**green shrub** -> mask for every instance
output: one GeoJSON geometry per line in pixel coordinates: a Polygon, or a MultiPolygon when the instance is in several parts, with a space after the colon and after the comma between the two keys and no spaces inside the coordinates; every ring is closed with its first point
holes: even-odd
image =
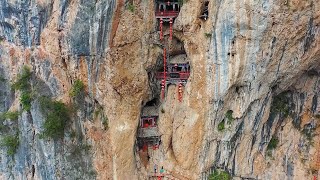
{"type": "Polygon", "coordinates": [[[13,89],[18,90],[25,91],[29,91],[31,87],[30,82],[29,83],[32,74],[29,67],[25,66],[24,65],[20,74],[19,73],[17,80],[12,86],[13,89]]]}
{"type": "Polygon", "coordinates": [[[270,141],[267,147],[267,150],[272,150],[276,148],[279,142],[278,138],[274,136],[273,136],[270,141]]]}
{"type": "Polygon", "coordinates": [[[205,37],[208,38],[212,37],[212,34],[210,33],[204,33],[205,37]]]}
{"type": "Polygon", "coordinates": [[[232,115],[233,113],[233,111],[232,110],[228,110],[225,115],[225,117],[226,117],[228,121],[227,120],[228,124],[231,124],[232,123],[234,119],[232,115]]]}
{"type": "Polygon", "coordinates": [[[2,124],[4,122],[0,122],[0,132],[5,130],[6,126],[2,124]]]}
{"type": "Polygon", "coordinates": [[[228,172],[224,171],[219,171],[215,170],[213,174],[209,175],[209,180],[231,180],[231,176],[228,172]]]}
{"type": "Polygon", "coordinates": [[[223,131],[225,128],[225,122],[223,121],[219,123],[218,126],[218,131],[223,131]]]}
{"type": "Polygon", "coordinates": [[[266,153],[266,154],[268,157],[272,157],[272,151],[271,150],[267,150],[266,153]]]}
{"type": "Polygon", "coordinates": [[[103,111],[103,108],[99,105],[98,105],[94,113],[94,117],[97,118],[99,118],[101,121],[104,128],[105,129],[109,128],[108,127],[108,119],[105,115],[103,111]]]}
{"type": "Polygon", "coordinates": [[[5,82],[7,80],[2,76],[0,74],[0,82],[5,82]]]}
{"type": "Polygon", "coordinates": [[[20,101],[23,106],[23,110],[29,111],[31,108],[32,95],[31,94],[31,86],[30,81],[32,73],[31,74],[30,68],[26,67],[28,66],[23,66],[21,73],[18,76],[17,80],[13,85],[12,83],[12,88],[16,90],[20,90],[21,94],[20,99],[20,101]]]}
{"type": "Polygon", "coordinates": [[[80,147],[83,151],[87,152],[93,147],[89,144],[82,144],[80,147]]]}
{"type": "Polygon", "coordinates": [[[104,129],[107,129],[108,127],[108,118],[103,116],[102,120],[102,124],[104,127],[104,129]]]}
{"type": "Polygon", "coordinates": [[[129,3],[127,7],[130,12],[131,10],[132,14],[135,10],[135,5],[134,7],[133,3],[129,3]]]}
{"type": "Polygon", "coordinates": [[[280,94],[276,96],[275,96],[272,102],[271,111],[273,112],[280,113],[284,115],[284,117],[288,117],[289,113],[289,97],[288,99],[287,94],[288,93],[284,92],[280,94]]]}
{"type": "Polygon", "coordinates": [[[9,119],[13,121],[18,119],[18,118],[20,114],[20,112],[16,111],[7,111],[9,112],[2,113],[1,116],[2,118],[0,119],[4,118],[5,119],[9,119]]]}
{"type": "Polygon", "coordinates": [[[77,134],[75,130],[72,130],[70,133],[70,138],[74,139],[77,135],[77,134]]]}
{"type": "Polygon", "coordinates": [[[84,83],[80,80],[76,80],[72,87],[72,89],[71,89],[69,94],[70,94],[71,97],[76,97],[80,95],[83,91],[85,86],[84,87],[84,83]]]}
{"type": "Polygon", "coordinates": [[[305,136],[308,141],[309,144],[312,145],[314,144],[313,139],[315,135],[314,130],[315,132],[315,128],[307,128],[307,125],[305,125],[302,131],[303,135],[305,136]]]}
{"type": "Polygon", "coordinates": [[[97,174],[98,173],[94,170],[91,170],[87,173],[91,176],[96,176],[97,174]]]}
{"type": "Polygon", "coordinates": [[[32,97],[30,92],[22,92],[21,96],[20,97],[20,101],[23,107],[23,110],[30,111],[31,107],[31,105],[32,97]]]}
{"type": "Polygon", "coordinates": [[[64,130],[67,123],[70,119],[70,111],[65,104],[59,101],[54,101],[47,97],[41,97],[40,100],[40,104],[42,113],[43,113],[46,118],[44,124],[44,130],[41,135],[41,137],[47,138],[51,138],[55,139],[63,137],[64,133],[64,130]]]}
{"type": "Polygon", "coordinates": [[[7,154],[11,156],[13,156],[16,152],[17,149],[19,145],[19,138],[18,134],[14,135],[8,135],[4,137],[2,142],[1,145],[2,146],[6,147],[7,149],[7,154]]]}
{"type": "Polygon", "coordinates": [[[98,109],[94,111],[94,118],[97,118],[102,111],[102,108],[98,108],[98,109]]]}

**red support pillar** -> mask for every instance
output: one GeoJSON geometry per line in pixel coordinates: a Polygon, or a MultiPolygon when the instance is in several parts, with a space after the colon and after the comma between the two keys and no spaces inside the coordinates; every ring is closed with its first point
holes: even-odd
{"type": "Polygon", "coordinates": [[[170,18],[170,40],[172,40],[172,39],[173,33],[172,35],[173,29],[172,31],[173,20],[174,19],[170,18]]]}
{"type": "Polygon", "coordinates": [[[163,36],[163,20],[164,19],[160,18],[160,40],[162,40],[163,36]]]}

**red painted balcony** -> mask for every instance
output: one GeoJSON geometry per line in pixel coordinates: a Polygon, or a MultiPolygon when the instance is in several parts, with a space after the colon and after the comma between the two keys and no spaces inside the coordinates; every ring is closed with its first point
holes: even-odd
{"type": "MultiPolygon", "coordinates": [[[[190,72],[174,72],[168,73],[167,71],[166,76],[166,80],[172,79],[175,80],[179,79],[182,80],[187,80],[189,78],[190,74],[190,72]]],[[[156,74],[156,78],[159,79],[163,79],[164,75],[164,73],[162,72],[157,72],[156,74]]]]}
{"type": "MultiPolygon", "coordinates": [[[[159,79],[163,79],[164,76],[164,72],[157,72],[156,74],[156,78],[159,79]]],[[[166,73],[166,78],[168,78],[169,73],[166,73]]]]}
{"type": "Polygon", "coordinates": [[[156,18],[174,18],[178,16],[179,12],[180,11],[156,11],[155,14],[156,18]]]}
{"type": "Polygon", "coordinates": [[[180,75],[180,79],[187,80],[189,78],[190,74],[190,72],[180,72],[179,75],[180,75]]]}

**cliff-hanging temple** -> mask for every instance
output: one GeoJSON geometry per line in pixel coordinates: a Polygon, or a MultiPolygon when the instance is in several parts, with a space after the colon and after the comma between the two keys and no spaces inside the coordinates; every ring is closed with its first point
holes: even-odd
{"type": "Polygon", "coordinates": [[[180,9],[180,3],[176,0],[170,0],[166,1],[162,0],[156,0],[156,5],[155,16],[159,21],[160,36],[160,40],[164,39],[163,38],[163,29],[164,23],[168,23],[169,21],[170,29],[169,28],[170,35],[170,39],[172,39],[172,27],[174,19],[178,16],[180,9]]]}
{"type": "MultiPolygon", "coordinates": [[[[176,85],[178,89],[178,98],[180,102],[182,101],[183,87],[186,83],[190,75],[190,66],[187,60],[184,48],[181,42],[177,38],[173,38],[173,27],[174,19],[178,16],[180,9],[180,3],[176,0],[171,0],[167,1],[161,0],[156,0],[155,16],[158,21],[160,34],[161,45],[164,47],[163,52],[163,67],[160,72],[155,73],[156,79],[161,82],[161,97],[164,99],[166,87],[172,84],[176,85]],[[169,26],[169,38],[167,35],[169,26]],[[167,36],[169,40],[167,42],[167,36]]],[[[137,145],[140,156],[146,167],[151,155],[153,156],[161,151],[155,151],[160,147],[161,141],[161,136],[158,127],[158,119],[159,105],[157,99],[149,102],[143,107],[137,133],[137,145]]],[[[168,174],[153,172],[155,173],[149,174],[149,178],[156,178],[161,179],[168,175],[168,174]]],[[[160,163],[158,162],[153,162],[154,163],[160,163]]]]}
{"type": "MultiPolygon", "coordinates": [[[[163,50],[163,72],[159,72],[156,74],[156,78],[161,81],[161,98],[164,100],[166,87],[171,84],[174,84],[178,86],[178,99],[181,103],[182,97],[183,92],[182,88],[186,83],[190,75],[190,67],[188,62],[170,62],[169,55],[165,47],[163,50]],[[168,65],[167,63],[168,60],[168,65]]],[[[174,19],[178,16],[180,9],[180,3],[176,0],[167,0],[169,1],[161,0],[156,0],[156,6],[155,15],[159,22],[160,40],[164,40],[164,23],[169,22],[170,27],[169,30],[170,35],[169,39],[171,43],[173,39],[173,31],[172,26],[173,28],[174,19]]],[[[184,50],[180,50],[180,51],[184,52],[184,50]]]]}
{"type": "Polygon", "coordinates": [[[167,19],[167,20],[171,18],[176,18],[178,16],[180,9],[180,5],[178,1],[179,0],[167,0],[169,1],[161,0],[156,0],[156,9],[155,14],[157,19],[167,19]]]}
{"type": "Polygon", "coordinates": [[[161,81],[161,96],[163,100],[164,98],[167,85],[168,87],[171,83],[172,84],[178,85],[178,98],[181,103],[182,99],[182,95],[183,93],[182,91],[182,87],[186,84],[188,79],[190,75],[190,67],[189,62],[176,62],[172,61],[167,64],[167,60],[166,49],[164,49],[163,64],[164,64],[163,71],[161,72],[157,72],[156,74],[156,78],[161,81]]]}
{"type": "Polygon", "coordinates": [[[153,149],[157,149],[159,147],[160,137],[160,136],[157,123],[158,117],[158,108],[155,106],[147,106],[143,108],[142,117],[141,115],[138,131],[138,144],[139,150],[142,149],[143,151],[147,151],[149,146],[152,146],[153,149]]]}

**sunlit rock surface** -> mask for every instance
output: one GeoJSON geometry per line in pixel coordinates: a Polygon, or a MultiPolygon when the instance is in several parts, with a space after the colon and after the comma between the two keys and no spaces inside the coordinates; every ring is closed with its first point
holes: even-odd
{"type": "MultiPolygon", "coordinates": [[[[32,70],[31,82],[33,91],[68,104],[79,104],[65,130],[64,137],[55,141],[40,138],[45,119],[38,101],[33,99],[30,111],[23,111],[18,120],[20,144],[14,156],[8,156],[5,148],[1,148],[0,163],[0,179],[113,179],[117,180],[144,179],[152,172],[154,163],[164,166],[169,177],[180,179],[206,179],[213,169],[224,169],[235,179],[247,178],[258,179],[310,179],[318,173],[320,162],[319,123],[320,109],[319,105],[320,47],[320,2],[310,0],[270,1],[266,0],[250,1],[240,1],[230,0],[209,2],[209,17],[206,21],[199,18],[204,1],[193,0],[185,1],[173,26],[174,37],[181,41],[191,66],[191,74],[183,91],[182,103],[177,100],[177,88],[174,84],[168,87],[165,98],[159,106],[159,126],[162,142],[159,150],[152,153],[148,164],[139,156],[135,143],[142,108],[149,101],[160,96],[160,87],[153,76],[162,64],[163,51],[159,41],[153,1],[125,1],[102,0],[94,1],[70,0],[48,0],[24,1],[2,0],[0,6],[0,112],[22,110],[19,91],[13,91],[10,87],[25,64],[32,70]],[[70,97],[69,91],[78,78],[86,85],[83,99],[76,101],[70,97]],[[276,137],[279,142],[273,150],[267,148],[272,137],[276,137]],[[219,131],[217,126],[224,122],[224,129],[219,131]],[[232,118],[226,117],[227,111],[232,112],[232,118]],[[131,2],[134,9],[128,7],[131,2]]],[[[1,139],[7,134],[1,131],[1,139]]]]}

